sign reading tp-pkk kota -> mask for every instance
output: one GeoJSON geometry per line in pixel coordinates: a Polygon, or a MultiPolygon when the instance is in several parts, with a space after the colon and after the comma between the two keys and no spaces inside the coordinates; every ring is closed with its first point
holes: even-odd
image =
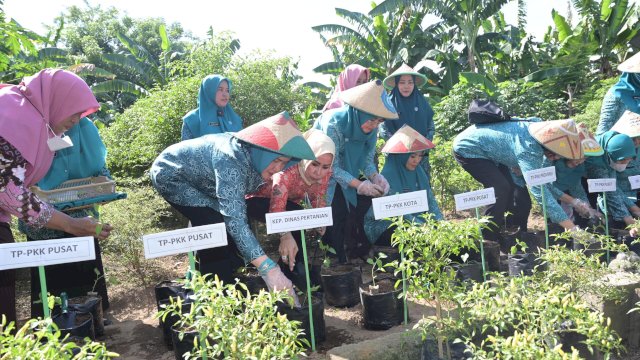
{"type": "Polygon", "coordinates": [[[547,167],[528,171],[523,174],[526,182],[528,186],[536,186],[545,184],[550,183],[556,181],[556,172],[554,166],[547,167]]]}
{"type": "Polygon", "coordinates": [[[0,270],[52,265],[57,264],[77,262],[91,260],[95,259],[95,255],[94,238],[90,236],[80,237],[35,241],[12,243],[0,244],[0,270]]]}
{"type": "Polygon", "coordinates": [[[418,213],[428,211],[428,203],[426,189],[412,192],[376,198],[372,199],[372,206],[375,219],[377,220],[395,216],[418,213]]]}
{"type": "Polygon", "coordinates": [[[214,224],[192,227],[148,235],[144,235],[143,239],[145,255],[147,259],[189,252],[204,249],[218,247],[227,245],[226,227],[224,223],[214,224]]]}
{"type": "Polygon", "coordinates": [[[324,207],[322,208],[317,208],[265,214],[266,222],[267,234],[285,232],[324,227],[333,225],[331,207],[324,207]]]}
{"type": "Polygon", "coordinates": [[[616,191],[616,178],[601,178],[599,179],[587,179],[588,185],[588,190],[590,193],[599,192],[609,192],[616,191]]]}
{"type": "Polygon", "coordinates": [[[640,175],[636,175],[632,176],[629,176],[628,179],[630,183],[631,189],[634,190],[640,188],[640,175]]]}
{"type": "Polygon", "coordinates": [[[456,211],[460,211],[483,206],[494,204],[496,201],[495,196],[495,192],[493,187],[484,189],[465,193],[463,193],[454,195],[455,202],[456,206],[456,211]]]}

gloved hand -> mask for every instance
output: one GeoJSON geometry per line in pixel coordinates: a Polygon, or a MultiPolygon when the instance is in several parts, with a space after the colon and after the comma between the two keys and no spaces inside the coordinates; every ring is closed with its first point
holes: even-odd
{"type": "Polygon", "coordinates": [[[572,202],[571,200],[571,205],[578,214],[583,217],[588,218],[591,216],[591,212],[594,211],[589,204],[584,201],[577,198],[574,198],[572,202]]]}
{"type": "Polygon", "coordinates": [[[375,184],[368,180],[365,180],[358,186],[357,191],[358,194],[363,195],[374,197],[378,197],[383,195],[385,193],[384,192],[383,188],[378,185],[375,184]]]}
{"type": "Polygon", "coordinates": [[[296,242],[291,232],[286,232],[280,239],[279,252],[281,256],[282,261],[289,266],[291,272],[293,270],[295,263],[296,256],[298,251],[298,247],[296,242]]]}
{"type": "Polygon", "coordinates": [[[388,182],[384,176],[378,173],[377,173],[372,176],[371,181],[376,185],[380,186],[383,190],[383,195],[384,195],[388,194],[390,187],[389,183],[388,182]]]}
{"type": "Polygon", "coordinates": [[[293,288],[292,282],[283,274],[279,267],[276,266],[267,272],[266,275],[261,275],[267,285],[270,291],[283,290],[287,291],[294,301],[294,305],[297,307],[301,307],[300,302],[293,288]]]}

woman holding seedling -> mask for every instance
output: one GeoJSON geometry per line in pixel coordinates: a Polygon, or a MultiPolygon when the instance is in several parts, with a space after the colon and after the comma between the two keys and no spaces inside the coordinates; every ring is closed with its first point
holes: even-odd
{"type": "Polygon", "coordinates": [[[249,262],[256,266],[270,289],[288,289],[294,297],[291,281],[286,278],[275,262],[268,258],[249,226],[245,198],[246,194],[253,192],[288,165],[302,159],[315,160],[313,152],[288,114],[284,112],[259,122],[239,132],[207,135],[175,144],[164,150],[154,161],[150,173],[154,187],[172,206],[186,217],[195,226],[225,222],[228,235],[228,246],[197,251],[198,270],[204,274],[215,274],[226,283],[232,282],[234,270],[249,262]]]}
{"type": "MultiPolygon", "coordinates": [[[[380,152],[387,154],[381,174],[388,179],[390,186],[389,194],[391,195],[423,190],[427,191],[429,214],[439,221],[443,218],[438,207],[426,173],[420,165],[426,151],[434,147],[432,142],[409,126],[405,125],[394,134],[387,142],[380,152]]],[[[365,231],[369,240],[373,244],[384,246],[391,246],[391,236],[396,228],[389,228],[391,222],[387,220],[375,220],[372,207],[365,216],[365,231]]],[[[417,223],[424,223],[424,213],[405,215],[403,219],[417,223]]]]}

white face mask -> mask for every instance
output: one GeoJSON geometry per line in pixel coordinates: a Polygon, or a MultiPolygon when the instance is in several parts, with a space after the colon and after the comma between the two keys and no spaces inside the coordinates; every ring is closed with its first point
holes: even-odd
{"type": "Polygon", "coordinates": [[[55,135],[55,134],[49,125],[47,124],[48,129],[53,133],[54,137],[47,139],[47,144],[51,152],[53,152],[68,148],[73,146],[73,142],[67,135],[59,136],[55,135]]]}
{"type": "Polygon", "coordinates": [[[626,168],[628,164],[617,163],[610,160],[609,164],[611,168],[618,172],[623,172],[626,168]]]}

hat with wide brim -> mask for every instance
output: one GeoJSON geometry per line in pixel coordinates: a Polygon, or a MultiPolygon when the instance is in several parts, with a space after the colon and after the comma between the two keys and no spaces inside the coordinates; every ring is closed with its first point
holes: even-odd
{"type": "Polygon", "coordinates": [[[411,75],[415,76],[415,86],[419,88],[424,85],[428,81],[425,75],[421,74],[406,64],[403,64],[390,75],[385,78],[383,82],[385,88],[389,90],[393,89],[396,85],[395,77],[403,75],[411,75]]]}
{"type": "Polygon", "coordinates": [[[586,124],[582,123],[578,123],[577,126],[584,156],[599,156],[604,154],[604,151],[593,135],[589,130],[586,124]]]}
{"type": "Polygon", "coordinates": [[[640,73],[640,52],[639,52],[634,55],[618,65],[618,70],[622,72],[633,73],[640,73]]]}
{"type": "Polygon", "coordinates": [[[433,143],[417,131],[408,125],[405,124],[389,139],[381,150],[382,153],[395,154],[411,153],[424,151],[436,147],[433,143]]]}
{"type": "Polygon", "coordinates": [[[570,118],[565,120],[558,120],[538,122],[533,122],[528,125],[528,131],[533,138],[548,150],[565,158],[574,160],[583,158],[583,151],[578,131],[575,122],[570,118]]]}
{"type": "Polygon", "coordinates": [[[315,160],[314,154],[308,143],[303,137],[297,126],[286,111],[268,118],[254,124],[232,135],[238,139],[255,146],[261,148],[292,158],[301,159],[315,160]]]}
{"type": "Polygon", "coordinates": [[[612,130],[626,135],[632,138],[640,136],[640,114],[635,113],[628,110],[626,110],[620,118],[611,129],[612,130]]]}
{"type": "Polygon", "coordinates": [[[357,109],[376,116],[389,120],[398,119],[398,115],[396,110],[383,86],[381,80],[375,80],[352,88],[341,92],[339,96],[343,102],[357,109]]]}

